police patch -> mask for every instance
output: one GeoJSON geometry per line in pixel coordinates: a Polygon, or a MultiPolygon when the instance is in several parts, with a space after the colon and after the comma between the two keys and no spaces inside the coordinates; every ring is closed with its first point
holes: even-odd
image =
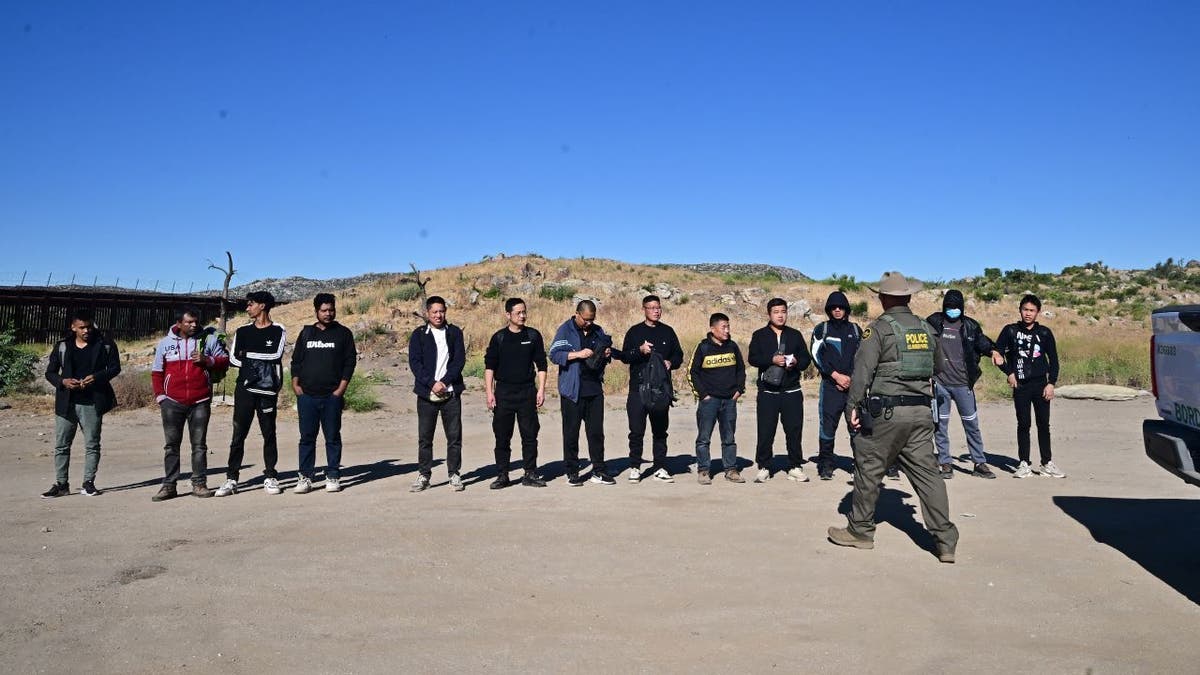
{"type": "Polygon", "coordinates": [[[871,327],[867,327],[867,328],[863,330],[862,336],[862,340],[866,340],[870,339],[873,334],[873,331],[871,327]]]}

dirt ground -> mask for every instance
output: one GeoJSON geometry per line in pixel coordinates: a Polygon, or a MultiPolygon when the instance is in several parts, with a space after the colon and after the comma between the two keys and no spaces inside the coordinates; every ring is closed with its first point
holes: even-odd
{"type": "MultiPolygon", "coordinates": [[[[655,671],[966,672],[1195,672],[1200,665],[1200,493],[1157,468],[1143,454],[1139,423],[1154,412],[1150,398],[1121,403],[1055,401],[1055,457],[1068,479],[980,480],[961,472],[947,485],[961,538],[956,565],[939,564],[932,555],[908,481],[886,482],[875,551],[836,548],[824,538],[828,525],[842,524],[850,490],[844,470],[832,481],[696,485],[693,474],[694,406],[674,409],[670,447],[678,482],[569,487],[561,477],[561,437],[557,412],[542,415],[541,459],[550,487],[488,490],[493,453],[489,419],[476,388],[465,414],[465,493],[451,492],[442,466],[435,467],[435,488],[417,495],[407,491],[416,474],[415,418],[406,388],[387,388],[385,410],[346,416],[343,493],[267,496],[259,483],[231,498],[150,502],[161,478],[161,431],[154,410],[115,413],[106,418],[98,497],[37,498],[52,483],[52,417],[23,410],[0,410],[0,652],[5,672],[150,672],[184,668],[197,672],[598,671],[655,671]]],[[[1013,417],[1008,404],[987,404],[980,410],[986,444],[998,466],[1014,462],[1013,417]]],[[[230,427],[228,407],[216,410],[210,432],[210,485],[223,475],[230,427]]],[[[624,410],[610,406],[605,424],[613,469],[626,468],[624,410]]],[[[281,470],[288,488],[295,482],[296,420],[289,414],[280,421],[281,470]]],[[[753,402],[739,409],[739,457],[753,457],[753,402]]],[[[815,398],[807,399],[804,438],[806,455],[816,450],[815,398]]],[[[244,479],[261,470],[260,441],[252,434],[244,479]]],[[[82,468],[81,438],[72,461],[72,487],[77,490],[82,468]]],[[[965,451],[957,419],[952,437],[956,455],[965,451]]]]}

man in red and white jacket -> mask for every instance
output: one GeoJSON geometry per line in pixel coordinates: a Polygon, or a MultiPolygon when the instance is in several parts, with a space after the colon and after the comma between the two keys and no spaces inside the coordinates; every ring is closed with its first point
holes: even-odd
{"type": "Polygon", "coordinates": [[[201,318],[200,309],[187,305],[176,314],[176,322],[156,347],[152,371],[153,390],[160,408],[165,439],[164,482],[152,501],[162,501],[177,496],[176,484],[180,471],[180,449],[185,421],[188,426],[192,452],[192,496],[209,498],[214,494],[206,485],[207,463],[206,435],[209,420],[212,390],[212,373],[225,371],[229,364],[229,355],[217,335],[197,334],[201,318]]]}

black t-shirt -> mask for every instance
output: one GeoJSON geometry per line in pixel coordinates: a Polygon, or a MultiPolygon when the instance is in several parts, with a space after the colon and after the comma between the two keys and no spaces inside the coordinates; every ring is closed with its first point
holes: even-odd
{"type": "MultiPolygon", "coordinates": [[[[96,361],[96,351],[99,347],[97,341],[90,342],[84,348],[79,348],[73,340],[67,340],[67,355],[70,360],[72,377],[81,380],[94,372],[93,365],[96,361]]],[[[86,404],[90,405],[94,403],[91,387],[80,390],[71,390],[70,395],[71,404],[86,404]]]]}
{"type": "MultiPolygon", "coordinates": [[[[580,362],[580,382],[579,397],[592,397],[602,394],[602,379],[603,369],[594,369],[588,366],[587,359],[580,362]]],[[[582,337],[582,348],[597,350],[597,331],[593,329],[582,337]]]]}
{"type": "Polygon", "coordinates": [[[511,331],[506,327],[496,332],[492,337],[485,353],[485,368],[494,371],[496,382],[510,389],[527,387],[534,383],[535,372],[543,372],[547,370],[547,358],[542,337],[539,331],[527,326],[516,332],[511,331]]]}

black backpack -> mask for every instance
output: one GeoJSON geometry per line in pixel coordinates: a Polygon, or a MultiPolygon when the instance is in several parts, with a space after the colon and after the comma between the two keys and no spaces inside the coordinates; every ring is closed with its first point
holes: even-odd
{"type": "Polygon", "coordinates": [[[667,410],[673,403],[675,399],[671,377],[662,356],[656,352],[651,352],[647,361],[642,367],[640,384],[638,394],[644,408],[653,412],[661,412],[667,410]]]}

